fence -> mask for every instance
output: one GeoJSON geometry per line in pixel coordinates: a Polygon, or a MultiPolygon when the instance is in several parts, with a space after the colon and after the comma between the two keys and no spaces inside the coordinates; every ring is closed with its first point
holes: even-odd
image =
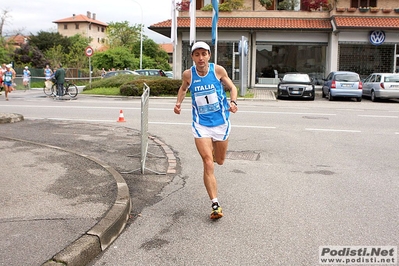
{"type": "MultiPolygon", "coordinates": [[[[141,167],[138,169],[133,170],[125,172],[121,172],[124,173],[129,174],[137,171],[140,170],[141,174],[144,174],[146,169],[147,170],[156,174],[162,175],[167,173],[162,173],[149,169],[145,167],[147,155],[149,154],[148,149],[148,141],[149,137],[148,132],[148,113],[149,105],[150,87],[145,83],[144,82],[143,93],[141,97],[141,132],[140,137],[141,135],[141,141],[140,146],[141,144],[141,150],[140,159],[141,167]]],[[[131,155],[128,157],[133,157],[137,155],[131,155]]],[[[159,156],[158,156],[151,154],[155,157],[161,157],[159,156]]]]}

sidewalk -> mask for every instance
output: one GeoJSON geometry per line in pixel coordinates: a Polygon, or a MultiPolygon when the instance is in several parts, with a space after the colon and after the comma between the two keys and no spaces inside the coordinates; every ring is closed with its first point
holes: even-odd
{"type": "MultiPolygon", "coordinates": [[[[0,141],[0,155],[3,161],[0,173],[0,201],[2,205],[0,212],[0,265],[86,265],[108,247],[127,225],[135,219],[145,205],[145,199],[153,197],[165,185],[160,182],[156,184],[137,184],[142,178],[140,171],[127,174],[121,172],[140,169],[140,158],[128,156],[140,153],[140,145],[128,145],[140,142],[140,136],[137,131],[120,126],[76,123],[43,120],[23,121],[23,117],[17,114],[2,114],[0,116],[0,133],[3,137],[0,141]],[[139,197],[131,192],[140,188],[147,192],[140,193],[139,197]]],[[[173,159],[173,152],[158,139],[152,139],[155,145],[151,145],[151,153],[165,157],[154,160],[148,159],[146,166],[159,172],[173,172],[169,164],[173,159]]],[[[166,176],[165,182],[172,177],[166,176]]],[[[152,175],[147,173],[146,178],[152,175]]]]}

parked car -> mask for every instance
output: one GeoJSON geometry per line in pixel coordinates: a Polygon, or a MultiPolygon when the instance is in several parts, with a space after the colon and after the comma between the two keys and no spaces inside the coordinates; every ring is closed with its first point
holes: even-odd
{"type": "Polygon", "coordinates": [[[347,71],[334,71],[329,74],[325,80],[324,78],[324,83],[322,87],[322,98],[327,97],[331,101],[336,97],[356,98],[359,103],[362,99],[362,88],[363,86],[358,73],[347,71]]]}
{"type": "Polygon", "coordinates": [[[164,71],[160,69],[141,69],[137,70],[134,70],[141,75],[150,76],[160,76],[167,77],[164,71]]]}
{"type": "Polygon", "coordinates": [[[375,102],[379,99],[386,99],[399,98],[399,73],[373,73],[366,78],[363,85],[363,96],[370,97],[371,101],[375,102]]]}
{"type": "Polygon", "coordinates": [[[298,73],[286,73],[281,79],[277,87],[277,99],[286,98],[306,98],[311,100],[315,100],[315,89],[314,84],[312,80],[308,74],[298,73]]]}
{"type": "Polygon", "coordinates": [[[118,70],[116,71],[111,71],[107,72],[104,76],[104,78],[107,78],[119,75],[124,75],[129,74],[134,75],[138,75],[140,74],[134,71],[128,70],[118,70]]]}
{"type": "Polygon", "coordinates": [[[173,72],[171,71],[164,71],[164,72],[168,78],[172,78],[173,80],[173,72]]]}

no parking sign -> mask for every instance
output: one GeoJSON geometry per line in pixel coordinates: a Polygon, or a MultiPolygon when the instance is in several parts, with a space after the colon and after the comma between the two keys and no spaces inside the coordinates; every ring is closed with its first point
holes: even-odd
{"type": "Polygon", "coordinates": [[[86,46],[85,52],[86,56],[91,57],[93,54],[93,50],[89,45],[87,48],[86,46]]]}

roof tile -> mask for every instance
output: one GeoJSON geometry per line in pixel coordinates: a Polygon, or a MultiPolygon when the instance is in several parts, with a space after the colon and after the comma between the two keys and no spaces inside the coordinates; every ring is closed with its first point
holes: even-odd
{"type": "Polygon", "coordinates": [[[334,19],[338,28],[374,28],[395,29],[399,29],[399,17],[335,17],[334,19]]]}
{"type": "MultiPolygon", "coordinates": [[[[332,30],[330,18],[291,18],[243,17],[223,17],[218,19],[218,28],[231,29],[283,29],[332,30]]],[[[334,19],[338,28],[372,28],[395,29],[399,29],[399,17],[362,17],[356,16],[350,17],[336,16],[331,19],[334,19]]],[[[211,28],[212,18],[208,17],[196,17],[196,28],[211,28]]],[[[171,28],[171,19],[151,25],[150,28],[154,29],[167,28],[171,28]]],[[[186,17],[178,18],[178,28],[190,28],[190,18],[186,17]]]]}
{"type": "MultiPolygon", "coordinates": [[[[218,21],[218,28],[239,28],[243,29],[248,28],[254,29],[258,28],[279,29],[306,29],[313,30],[318,29],[327,30],[331,30],[332,28],[330,21],[330,19],[314,19],[286,18],[269,18],[261,17],[263,18],[255,17],[229,17],[231,18],[224,17],[220,17],[218,21]]],[[[212,25],[212,18],[208,17],[196,17],[196,28],[210,28],[212,25]]],[[[186,17],[178,18],[178,28],[190,28],[190,18],[186,17]]],[[[150,28],[171,28],[171,20],[167,20],[162,22],[151,25],[150,28]]]]}
{"type": "Polygon", "coordinates": [[[90,22],[94,24],[103,26],[107,26],[109,25],[105,23],[98,20],[95,20],[88,17],[84,15],[78,14],[80,15],[77,15],[70,17],[54,21],[52,22],[55,23],[65,23],[82,22],[90,22]]]}

